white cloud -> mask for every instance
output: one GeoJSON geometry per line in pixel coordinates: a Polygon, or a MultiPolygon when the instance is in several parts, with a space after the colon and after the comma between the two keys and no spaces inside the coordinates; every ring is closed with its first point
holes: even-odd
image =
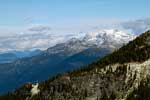
{"type": "Polygon", "coordinates": [[[58,43],[65,42],[68,39],[72,37],[73,36],[68,36],[66,40],[66,35],[57,34],[53,34],[50,30],[50,27],[45,25],[36,25],[34,26],[30,28],[29,28],[23,32],[18,33],[14,34],[10,34],[0,35],[0,53],[5,52],[16,50],[20,51],[27,50],[32,50],[39,49],[44,50],[48,48],[57,44],[58,43]]]}
{"type": "Polygon", "coordinates": [[[130,30],[135,34],[139,34],[145,31],[150,29],[150,18],[144,18],[146,19],[135,20],[121,23],[121,26],[125,29],[130,30]]]}
{"type": "Polygon", "coordinates": [[[50,30],[50,27],[45,25],[37,25],[33,26],[29,28],[28,28],[24,31],[19,33],[13,34],[8,34],[0,35],[0,52],[4,52],[16,50],[22,50],[20,51],[24,50],[31,49],[29,50],[34,49],[47,49],[47,48],[52,46],[56,44],[64,41],[64,36],[60,36],[56,34],[52,34],[50,30]]]}
{"type": "Polygon", "coordinates": [[[52,29],[50,27],[45,25],[46,26],[42,25],[37,25],[35,26],[34,26],[28,29],[28,31],[35,32],[47,32],[48,31],[52,29]]]}

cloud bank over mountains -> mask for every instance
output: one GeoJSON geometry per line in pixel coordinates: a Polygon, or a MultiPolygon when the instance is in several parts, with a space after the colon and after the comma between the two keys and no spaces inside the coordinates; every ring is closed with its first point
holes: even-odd
{"type": "MultiPolygon", "coordinates": [[[[30,50],[41,49],[43,50],[48,48],[49,47],[56,45],[56,44],[64,42],[72,38],[79,38],[83,35],[88,34],[85,32],[79,32],[69,33],[61,34],[61,32],[58,34],[56,34],[52,28],[50,26],[46,25],[33,25],[24,30],[24,31],[13,34],[6,34],[0,35],[0,53],[5,52],[16,50],[21,51],[26,50],[30,50]]],[[[91,25],[91,28],[94,32],[105,29],[116,29],[130,32],[137,35],[138,34],[143,32],[149,29],[150,29],[150,18],[148,18],[144,19],[136,20],[123,22],[116,24],[107,25],[104,27],[100,26],[96,26],[92,27],[91,25]]]]}
{"type": "Polygon", "coordinates": [[[24,32],[13,34],[9,35],[11,34],[1,35],[0,38],[0,52],[4,52],[16,50],[20,51],[27,50],[41,49],[45,49],[56,44],[57,43],[63,42],[64,40],[63,36],[58,35],[56,34],[52,34],[50,31],[50,27],[42,25],[36,25],[34,26],[33,26],[29,28],[24,32]]]}

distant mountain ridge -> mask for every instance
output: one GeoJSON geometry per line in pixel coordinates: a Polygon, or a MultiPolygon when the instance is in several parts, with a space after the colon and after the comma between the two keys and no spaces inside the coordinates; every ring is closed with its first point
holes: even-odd
{"type": "Polygon", "coordinates": [[[0,54],[0,63],[9,63],[14,61],[18,59],[18,58],[15,54],[11,53],[2,53],[4,54],[0,54]]]}
{"type": "Polygon", "coordinates": [[[4,53],[1,53],[0,56],[0,63],[10,63],[15,61],[21,58],[30,57],[34,56],[39,55],[43,52],[42,51],[37,49],[38,50],[28,51],[30,50],[22,51],[12,51],[4,53]]]}

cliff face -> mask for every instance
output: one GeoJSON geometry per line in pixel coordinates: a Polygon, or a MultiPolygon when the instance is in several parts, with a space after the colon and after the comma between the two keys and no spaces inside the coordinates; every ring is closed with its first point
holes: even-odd
{"type": "Polygon", "coordinates": [[[1,97],[0,99],[4,100],[8,100],[14,98],[14,100],[150,100],[150,83],[149,79],[150,73],[150,59],[149,61],[150,55],[150,31],[147,31],[133,41],[129,42],[129,43],[113,53],[105,57],[98,61],[92,63],[87,66],[75,71],[59,75],[43,82],[38,85],[38,89],[39,91],[36,95],[32,96],[31,95],[32,85],[33,84],[29,83],[25,85],[13,92],[1,97]]]}

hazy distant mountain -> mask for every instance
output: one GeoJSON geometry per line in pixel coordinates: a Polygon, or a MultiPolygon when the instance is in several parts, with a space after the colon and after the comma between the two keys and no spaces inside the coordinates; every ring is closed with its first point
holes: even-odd
{"type": "Polygon", "coordinates": [[[12,53],[13,53],[19,58],[30,57],[38,55],[42,53],[42,50],[36,49],[37,50],[32,50],[18,51],[12,51],[12,53]]]}
{"type": "Polygon", "coordinates": [[[14,92],[13,92],[1,97],[0,99],[5,100],[12,100],[12,98],[15,98],[15,100],[20,100],[20,99],[24,100],[28,99],[35,100],[70,100],[150,100],[150,59],[150,31],[148,31],[138,37],[133,41],[129,42],[129,43],[118,50],[99,60],[92,63],[85,67],[78,70],[72,71],[74,72],[66,73],[62,74],[40,83],[39,85],[32,85],[32,83],[29,83],[19,88],[14,92]],[[33,89],[37,91],[33,93],[33,89]]]}
{"type": "Polygon", "coordinates": [[[1,53],[0,56],[0,63],[10,63],[16,61],[16,60],[21,58],[30,57],[38,55],[42,53],[42,51],[37,49],[38,50],[28,51],[29,50],[23,51],[12,51],[5,53],[1,53]]]}
{"type": "Polygon", "coordinates": [[[9,63],[14,61],[18,59],[18,58],[15,54],[11,53],[3,53],[1,54],[0,55],[0,63],[9,63]]]}
{"type": "Polygon", "coordinates": [[[2,87],[0,91],[1,92],[5,92],[9,90],[11,90],[25,83],[26,82],[32,82],[44,80],[59,73],[60,73],[78,68],[82,65],[88,64],[95,60],[96,60],[115,50],[134,38],[135,36],[131,34],[125,33],[121,31],[117,30],[103,30],[101,31],[92,33],[88,33],[82,37],[78,38],[73,38],[64,43],[61,43],[49,48],[45,51],[44,51],[39,55],[31,57],[20,59],[15,61],[15,62],[7,64],[1,64],[0,67],[0,71],[2,71],[2,73],[0,73],[0,87],[2,87]]]}

